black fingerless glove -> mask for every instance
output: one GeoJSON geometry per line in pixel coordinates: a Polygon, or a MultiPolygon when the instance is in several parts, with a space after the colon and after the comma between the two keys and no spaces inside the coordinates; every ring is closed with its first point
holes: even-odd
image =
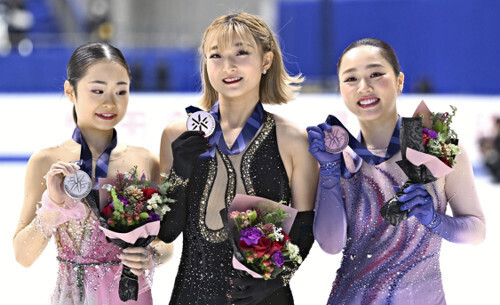
{"type": "Polygon", "coordinates": [[[207,149],[209,147],[207,139],[203,137],[204,132],[194,131],[187,131],[183,133],[175,140],[171,143],[172,149],[173,161],[172,168],[175,172],[178,175],[185,179],[190,178],[199,159],[200,154],[204,153],[207,149]]]}
{"type": "Polygon", "coordinates": [[[173,242],[180,234],[184,228],[186,220],[186,187],[188,180],[192,175],[199,158],[199,155],[206,151],[208,142],[202,135],[204,134],[197,131],[186,131],[179,136],[172,144],[173,163],[169,178],[172,183],[172,188],[168,196],[176,201],[170,205],[171,211],[165,214],[161,222],[161,227],[157,237],[167,243],[173,242]]]}

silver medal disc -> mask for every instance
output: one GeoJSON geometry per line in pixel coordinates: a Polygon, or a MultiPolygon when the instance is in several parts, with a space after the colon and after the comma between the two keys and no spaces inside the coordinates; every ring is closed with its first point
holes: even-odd
{"type": "Polygon", "coordinates": [[[66,176],[63,183],[64,185],[64,189],[68,196],[74,199],[80,199],[84,198],[89,194],[92,189],[92,181],[89,175],[85,172],[81,170],[76,170],[74,174],[66,176]]]}
{"type": "Polygon", "coordinates": [[[187,124],[187,129],[190,131],[202,131],[205,133],[205,137],[208,137],[213,134],[216,124],[214,117],[209,113],[205,111],[198,111],[193,113],[188,117],[187,124]]]}
{"type": "Polygon", "coordinates": [[[324,136],[325,144],[325,150],[330,153],[335,154],[340,152],[344,150],[348,146],[349,140],[348,132],[343,128],[339,126],[334,125],[330,131],[325,131],[325,138],[324,136]]]}

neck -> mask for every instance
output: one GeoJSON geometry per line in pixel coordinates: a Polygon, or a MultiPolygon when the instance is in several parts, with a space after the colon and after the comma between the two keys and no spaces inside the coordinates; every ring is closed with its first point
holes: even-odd
{"type": "Polygon", "coordinates": [[[233,100],[231,101],[219,100],[219,109],[220,117],[219,119],[222,129],[241,129],[245,124],[251,115],[256,106],[258,102],[258,99],[253,101],[246,101],[240,100],[237,102],[233,100]]]}
{"type": "Polygon", "coordinates": [[[93,157],[97,157],[101,155],[112,141],[113,134],[113,130],[99,130],[78,126],[91,152],[93,157]]]}
{"type": "Polygon", "coordinates": [[[391,137],[398,120],[397,112],[395,115],[381,122],[365,121],[359,121],[360,127],[363,137],[364,142],[367,148],[372,149],[383,149],[387,148],[390,142],[391,137]]]}

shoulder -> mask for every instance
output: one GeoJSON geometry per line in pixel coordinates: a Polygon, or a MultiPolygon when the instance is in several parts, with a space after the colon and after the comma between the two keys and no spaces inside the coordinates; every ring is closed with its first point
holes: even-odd
{"type": "Polygon", "coordinates": [[[285,141],[291,145],[301,143],[308,143],[306,129],[304,128],[300,128],[293,122],[278,115],[273,114],[274,119],[276,124],[276,129],[278,138],[283,138],[287,140],[285,141]]]}
{"type": "Polygon", "coordinates": [[[80,146],[76,143],[70,139],[56,146],[44,148],[32,154],[28,162],[28,166],[45,167],[50,167],[54,163],[58,161],[70,161],[63,158],[68,154],[66,152],[73,150],[71,146],[72,144],[80,146]]]}
{"type": "Polygon", "coordinates": [[[168,124],[164,129],[162,133],[162,142],[167,141],[170,143],[174,141],[178,136],[187,130],[186,124],[186,120],[179,119],[168,124]]]}

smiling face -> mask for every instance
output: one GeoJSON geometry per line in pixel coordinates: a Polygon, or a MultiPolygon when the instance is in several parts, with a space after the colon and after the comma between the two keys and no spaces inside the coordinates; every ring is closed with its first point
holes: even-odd
{"type": "Polygon", "coordinates": [[[401,93],[403,87],[404,79],[403,72],[396,76],[392,66],[381,54],[378,47],[363,45],[354,48],[348,51],[343,55],[341,63],[339,67],[339,75],[340,91],[344,101],[349,110],[358,117],[359,121],[370,121],[374,122],[392,120],[397,116],[396,102],[397,94],[401,93]]]}
{"type": "Polygon", "coordinates": [[[264,69],[268,69],[272,61],[272,52],[262,53],[261,49],[250,36],[238,38],[238,35],[233,35],[231,42],[225,45],[218,44],[221,39],[213,38],[207,42],[205,53],[206,69],[210,83],[217,92],[220,101],[239,99],[250,102],[255,102],[259,100],[259,88],[262,75],[264,69]]]}
{"type": "Polygon", "coordinates": [[[126,69],[119,63],[112,61],[101,60],[89,66],[84,76],[78,82],[76,88],[70,85],[67,80],[65,84],[65,95],[74,103],[78,121],[78,126],[82,129],[92,129],[104,131],[110,130],[123,119],[127,109],[129,97],[129,90],[130,78],[126,69]]]}

